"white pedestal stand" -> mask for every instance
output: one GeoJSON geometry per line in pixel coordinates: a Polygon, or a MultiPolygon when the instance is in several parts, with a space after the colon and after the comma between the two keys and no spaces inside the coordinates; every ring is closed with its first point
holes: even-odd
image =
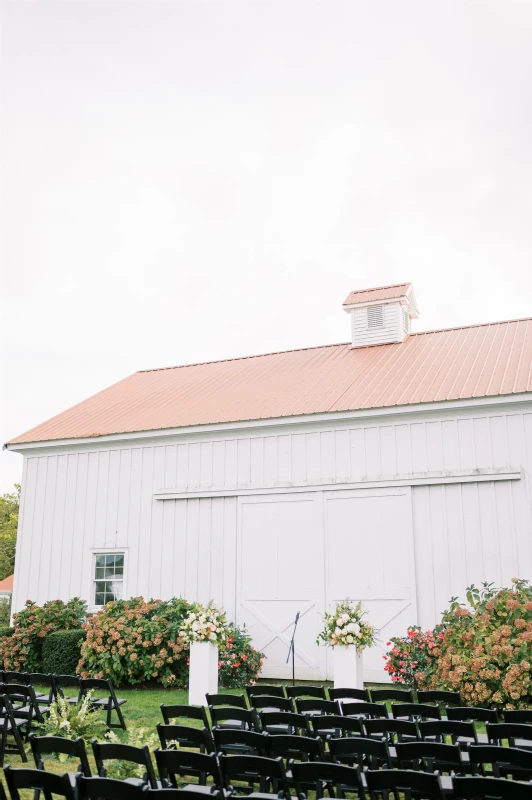
{"type": "Polygon", "coordinates": [[[334,655],[334,688],[350,688],[363,689],[363,654],[357,650],[356,646],[352,645],[335,646],[333,651],[334,655]]]}
{"type": "Polygon", "coordinates": [[[189,705],[206,705],[206,700],[205,696],[207,692],[215,694],[218,692],[218,646],[209,642],[192,642],[190,648],[189,687],[189,705]]]}

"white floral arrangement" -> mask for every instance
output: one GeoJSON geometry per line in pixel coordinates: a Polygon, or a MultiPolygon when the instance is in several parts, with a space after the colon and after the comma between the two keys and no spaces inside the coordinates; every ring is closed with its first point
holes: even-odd
{"type": "Polygon", "coordinates": [[[361,602],[355,603],[348,599],[337,604],[333,614],[325,613],[323,617],[324,621],[324,626],[317,638],[317,644],[323,643],[327,646],[346,646],[355,645],[360,652],[367,647],[371,647],[375,643],[377,632],[376,628],[364,619],[367,612],[363,609],[361,602]]]}
{"type": "Polygon", "coordinates": [[[212,602],[206,608],[198,603],[192,605],[188,614],[183,623],[179,636],[188,644],[195,642],[209,642],[216,645],[220,645],[226,641],[228,635],[227,624],[227,619],[223,610],[216,608],[212,602]]]}

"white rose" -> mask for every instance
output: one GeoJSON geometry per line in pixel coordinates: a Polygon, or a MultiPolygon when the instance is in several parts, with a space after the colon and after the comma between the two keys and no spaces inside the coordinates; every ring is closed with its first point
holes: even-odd
{"type": "Polygon", "coordinates": [[[360,625],[357,623],[352,623],[351,628],[352,632],[356,635],[359,636],[360,634],[360,625]]]}
{"type": "Polygon", "coordinates": [[[209,638],[212,640],[216,640],[216,638],[217,638],[215,633],[213,631],[211,634],[210,632],[209,638]]]}
{"type": "Polygon", "coordinates": [[[192,631],[197,631],[199,627],[199,626],[197,622],[193,622],[192,627],[191,625],[192,631]]]}
{"type": "Polygon", "coordinates": [[[341,627],[336,627],[335,631],[334,632],[336,636],[339,636],[342,632],[340,628],[341,627]]]}
{"type": "Polygon", "coordinates": [[[352,644],[354,640],[352,635],[350,633],[346,638],[347,643],[352,644]]]}

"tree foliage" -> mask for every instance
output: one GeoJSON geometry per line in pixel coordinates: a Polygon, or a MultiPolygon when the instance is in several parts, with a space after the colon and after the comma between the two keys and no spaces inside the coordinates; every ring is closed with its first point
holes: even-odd
{"type": "Polygon", "coordinates": [[[14,567],[19,510],[20,494],[21,488],[20,484],[15,484],[15,492],[11,494],[9,493],[0,496],[0,581],[14,573],[14,567]]]}

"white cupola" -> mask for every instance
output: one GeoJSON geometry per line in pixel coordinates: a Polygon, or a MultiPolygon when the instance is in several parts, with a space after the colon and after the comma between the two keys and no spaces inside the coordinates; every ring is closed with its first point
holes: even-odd
{"type": "Polygon", "coordinates": [[[377,345],[402,342],[411,332],[411,320],[418,318],[419,314],[413,290],[412,283],[399,284],[351,292],[343,304],[344,310],[351,315],[352,337],[352,348],[372,345],[377,345]]]}

